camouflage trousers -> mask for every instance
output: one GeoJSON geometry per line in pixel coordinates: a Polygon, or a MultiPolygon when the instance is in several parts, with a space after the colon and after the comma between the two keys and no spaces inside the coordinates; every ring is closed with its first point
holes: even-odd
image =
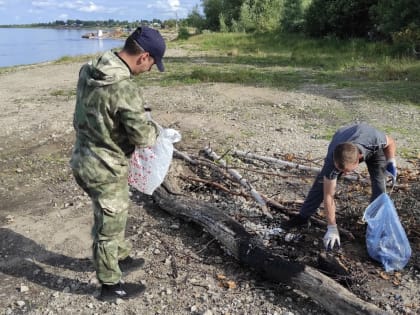
{"type": "Polygon", "coordinates": [[[78,184],[87,192],[91,199],[93,204],[94,218],[94,224],[92,230],[93,244],[92,248],[93,252],[93,260],[98,280],[104,284],[113,284],[118,283],[122,275],[118,262],[128,256],[131,250],[131,243],[125,239],[125,230],[128,214],[129,196],[127,179],[123,178],[116,182],[97,185],[89,185],[74,171],[74,176],[78,184]]]}
{"type": "Polygon", "coordinates": [[[94,216],[94,224],[92,229],[93,243],[93,259],[97,277],[100,282],[106,284],[115,284],[121,279],[122,273],[117,262],[125,258],[129,255],[131,249],[131,245],[129,241],[125,239],[125,229],[128,213],[127,208],[117,213],[109,212],[109,210],[102,208],[99,202],[93,200],[94,216]]]}

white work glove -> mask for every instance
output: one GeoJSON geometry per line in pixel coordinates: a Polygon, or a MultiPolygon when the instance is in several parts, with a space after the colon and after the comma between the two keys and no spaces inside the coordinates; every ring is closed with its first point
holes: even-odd
{"type": "Polygon", "coordinates": [[[391,158],[387,160],[386,169],[387,176],[388,175],[392,177],[392,184],[395,185],[397,178],[397,171],[395,158],[391,158]]]}
{"type": "Polygon", "coordinates": [[[340,246],[340,238],[339,233],[337,227],[337,225],[328,225],[327,227],[327,231],[323,239],[324,247],[325,245],[326,250],[332,250],[334,247],[336,243],[339,248],[340,246]]]}

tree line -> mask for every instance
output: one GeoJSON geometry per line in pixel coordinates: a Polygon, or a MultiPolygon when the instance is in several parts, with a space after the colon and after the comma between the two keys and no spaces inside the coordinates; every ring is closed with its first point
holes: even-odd
{"type": "Polygon", "coordinates": [[[176,22],[175,19],[171,20],[163,21],[159,19],[145,20],[143,19],[130,22],[126,20],[116,20],[112,19],[104,20],[90,20],[70,19],[65,20],[58,20],[51,22],[39,23],[12,25],[0,25],[0,27],[6,28],[7,27],[66,27],[70,28],[75,27],[79,28],[81,27],[92,28],[90,27],[113,28],[117,28],[117,27],[130,29],[134,29],[140,25],[153,25],[157,27],[168,28],[175,26],[176,22]]]}
{"type": "Polygon", "coordinates": [[[414,0],[201,0],[202,14],[197,6],[192,10],[184,22],[188,25],[196,28],[198,32],[205,30],[225,32],[272,32],[301,33],[313,37],[336,37],[341,39],[358,38],[366,38],[370,40],[385,40],[401,46],[401,51],[408,51],[419,56],[420,50],[420,0],[414,0]]]}

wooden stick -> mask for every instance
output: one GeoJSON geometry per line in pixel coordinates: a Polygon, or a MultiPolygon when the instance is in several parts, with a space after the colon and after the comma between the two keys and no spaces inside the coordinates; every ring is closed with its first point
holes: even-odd
{"type": "Polygon", "coordinates": [[[225,171],[226,168],[222,168],[216,164],[214,162],[207,159],[202,159],[200,158],[194,159],[186,154],[179,151],[174,152],[174,156],[176,157],[184,160],[195,166],[199,165],[208,167],[220,173],[225,177],[232,181],[233,182],[237,182],[235,178],[231,177],[233,176],[225,171]]]}
{"type": "Polygon", "coordinates": [[[181,175],[179,176],[181,179],[194,181],[203,183],[214,187],[230,194],[239,196],[248,197],[249,197],[249,195],[244,193],[245,192],[235,192],[230,190],[224,186],[218,183],[211,181],[206,180],[199,178],[194,178],[190,176],[185,176],[181,175]]]}
{"type": "Polygon", "coordinates": [[[178,158],[182,159],[194,165],[198,164],[197,163],[197,161],[193,159],[184,153],[179,151],[178,150],[174,148],[173,153],[174,156],[178,158]]]}
{"type": "Polygon", "coordinates": [[[261,196],[250,183],[239,174],[236,170],[227,168],[227,166],[226,162],[222,159],[208,146],[204,147],[204,152],[211,158],[216,161],[221,165],[226,168],[228,173],[232,175],[242,186],[249,190],[253,198],[256,200],[260,207],[264,215],[266,215],[268,218],[273,219],[273,217],[269,211],[265,201],[261,196]]]}
{"type": "Polygon", "coordinates": [[[321,170],[321,168],[315,167],[311,167],[287,161],[277,159],[277,158],[268,157],[257,155],[252,153],[239,150],[234,150],[233,149],[232,154],[237,156],[242,157],[260,160],[266,162],[272,163],[296,169],[304,170],[313,172],[314,173],[319,173],[321,170]]]}
{"type": "MultiPolygon", "coordinates": [[[[316,167],[312,167],[299,164],[270,157],[261,156],[252,153],[239,150],[233,150],[232,154],[237,156],[260,160],[265,162],[272,163],[276,164],[295,169],[309,171],[316,174],[320,172],[322,168],[316,167]]],[[[361,177],[361,176],[350,175],[346,175],[342,178],[353,181],[370,182],[369,180],[361,177]]]]}

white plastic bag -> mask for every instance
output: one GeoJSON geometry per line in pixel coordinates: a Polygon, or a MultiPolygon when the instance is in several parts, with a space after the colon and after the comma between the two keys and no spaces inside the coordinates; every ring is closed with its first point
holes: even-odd
{"type": "Polygon", "coordinates": [[[129,184],[144,194],[151,195],[155,189],[161,185],[167,173],[172,160],[173,148],[173,144],[181,140],[181,136],[179,132],[173,129],[159,127],[159,133],[156,142],[153,146],[144,148],[136,148],[131,157],[129,164],[129,169],[128,180],[129,184]]]}

